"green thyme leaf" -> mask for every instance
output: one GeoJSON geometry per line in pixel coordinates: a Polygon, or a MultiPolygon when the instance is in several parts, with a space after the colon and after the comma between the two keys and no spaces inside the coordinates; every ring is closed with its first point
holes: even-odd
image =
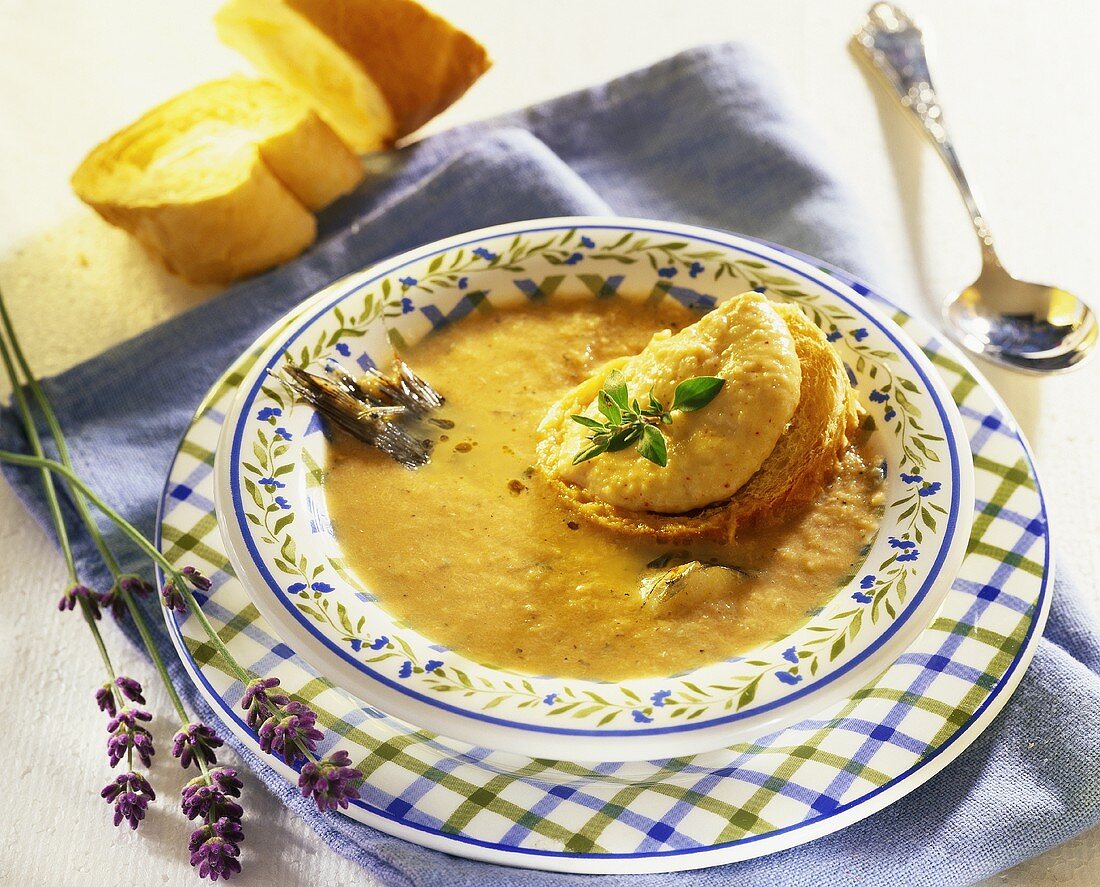
{"type": "Polygon", "coordinates": [[[724,385],[724,380],[717,377],[695,377],[680,383],[676,388],[671,411],[688,412],[698,410],[710,403],[717,395],[724,385]]]}
{"type": "Polygon", "coordinates": [[[607,448],[606,442],[602,444],[594,444],[578,453],[574,458],[572,464],[576,465],[589,460],[606,452],[607,448]]]}
{"type": "Polygon", "coordinates": [[[652,425],[646,425],[642,434],[642,438],[637,447],[637,452],[645,458],[661,467],[666,467],[668,462],[665,436],[660,429],[652,425]]]}
{"type": "Polygon", "coordinates": [[[627,448],[641,437],[643,433],[643,426],[640,424],[634,424],[625,426],[611,437],[607,445],[607,451],[612,452],[619,451],[627,448]]]}
{"type": "Polygon", "coordinates": [[[602,387],[602,389],[621,410],[625,411],[629,409],[629,398],[625,378],[619,370],[613,370],[608,375],[602,387]]]}
{"type": "Polygon", "coordinates": [[[605,389],[601,389],[598,395],[598,408],[601,414],[605,416],[610,424],[616,426],[620,424],[622,420],[622,412],[620,407],[605,389]]]}
{"type": "Polygon", "coordinates": [[[585,427],[598,430],[604,427],[600,421],[583,415],[571,415],[570,418],[575,422],[585,427]]]}

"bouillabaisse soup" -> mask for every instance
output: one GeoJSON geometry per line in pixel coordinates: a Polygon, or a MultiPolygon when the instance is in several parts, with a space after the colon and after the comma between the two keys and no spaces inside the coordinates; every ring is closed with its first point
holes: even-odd
{"type": "Polygon", "coordinates": [[[447,399],[439,415],[455,424],[436,445],[431,463],[414,471],[404,469],[380,452],[341,435],[332,442],[325,486],[330,516],[350,566],[384,607],[429,639],[485,663],[525,672],[609,680],[676,673],[733,656],[790,634],[852,574],[874,534],[882,508],[880,457],[862,433],[841,457],[839,473],[811,505],[763,528],[739,530],[733,543],[702,541],[673,544],[621,534],[578,517],[535,469],[537,429],[550,404],[608,360],[641,351],[659,329],[679,330],[700,316],[669,299],[653,305],[615,299],[484,310],[425,339],[403,356],[447,399]],[[671,596],[651,593],[670,569],[696,560],[705,566],[671,596]]]}

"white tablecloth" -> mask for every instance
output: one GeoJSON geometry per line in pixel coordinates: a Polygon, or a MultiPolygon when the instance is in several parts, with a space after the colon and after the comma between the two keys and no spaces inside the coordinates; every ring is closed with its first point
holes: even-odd
{"type": "MultiPolygon", "coordinates": [[[[211,0],[172,4],[147,0],[0,0],[0,281],[38,372],[56,372],[202,299],[210,292],[179,283],[156,270],[126,236],[103,224],[71,196],[67,177],[91,145],[179,90],[247,66],[214,38],[211,0]]],[[[771,58],[838,168],[873,218],[894,279],[875,282],[919,313],[934,318],[939,297],[970,281],[979,263],[968,221],[939,162],[890,102],[873,90],[846,45],[869,0],[814,2],[579,0],[521,4],[511,0],[434,0],[433,7],[483,39],[496,65],[465,99],[429,126],[432,130],[503,111],[614,76],[700,42],[734,39],[754,44],[771,58]]],[[[66,581],[61,559],[0,484],[0,667],[7,698],[0,739],[7,760],[0,770],[0,884],[195,884],[185,849],[189,829],[176,808],[181,773],[168,756],[170,718],[162,718],[155,772],[159,797],[139,836],[114,829],[97,790],[108,781],[103,720],[91,695],[101,676],[95,648],[75,618],[53,609],[66,581]]],[[[985,198],[1002,255],[1014,273],[1056,283],[1100,303],[1100,229],[1094,210],[1100,203],[1100,120],[1093,95],[1100,71],[1095,41],[1100,15],[1088,0],[1006,4],[989,1],[908,0],[909,11],[934,35],[934,71],[963,158],[985,198]]],[[[1100,585],[1100,473],[1092,463],[1100,449],[1099,361],[1074,375],[1041,380],[987,371],[1017,417],[1036,451],[1059,552],[1094,596],[1100,585]]],[[[254,783],[246,786],[244,874],[233,883],[329,885],[368,881],[359,869],[323,846],[305,827],[254,783]]],[[[999,884],[1087,884],[1100,868],[1100,830],[1094,830],[989,882],[999,884]]],[[[121,671],[143,677],[155,712],[169,709],[147,665],[109,625],[105,632],[121,671]]]]}

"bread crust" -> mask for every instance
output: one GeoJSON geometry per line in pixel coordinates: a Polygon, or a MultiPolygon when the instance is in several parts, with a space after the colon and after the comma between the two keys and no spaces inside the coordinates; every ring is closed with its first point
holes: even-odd
{"type": "Polygon", "coordinates": [[[790,423],[762,467],[727,501],[693,512],[671,515],[625,510],[594,499],[584,491],[542,471],[543,478],[579,516],[620,532],[671,544],[700,540],[731,541],[739,529],[775,522],[814,501],[839,470],[840,459],[858,428],[861,410],[840,357],[821,332],[795,305],[782,303],[774,305],[791,332],[802,368],[801,397],[790,423]]]}
{"type": "Polygon", "coordinates": [[[407,135],[451,105],[488,69],[490,62],[483,46],[464,32],[412,0],[229,0],[214,17],[221,40],[249,58],[258,69],[311,99],[325,119],[358,151],[379,150],[407,135]],[[319,77],[316,70],[294,58],[307,46],[332,67],[326,77],[319,77]],[[331,81],[338,76],[342,81],[337,89],[331,81]],[[292,32],[297,39],[288,39],[285,32],[292,32]]]}
{"type": "Polygon", "coordinates": [[[224,283],[292,259],[313,242],[317,225],[310,210],[317,209],[356,186],[364,172],[358,158],[307,105],[274,83],[235,77],[203,84],[164,102],[92,150],[71,177],[74,192],[110,223],[126,230],[171,271],[195,283],[224,283]]]}

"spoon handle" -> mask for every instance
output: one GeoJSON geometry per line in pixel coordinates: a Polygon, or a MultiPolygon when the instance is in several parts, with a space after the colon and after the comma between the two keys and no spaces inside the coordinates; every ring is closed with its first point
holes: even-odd
{"type": "Polygon", "coordinates": [[[933,85],[926,53],[923,33],[901,9],[889,2],[878,2],[871,7],[863,24],[852,40],[858,54],[865,58],[903,108],[911,112],[933,144],[954,178],[981,244],[984,261],[999,265],[989,227],[979,207],[972,188],[965,175],[945,125],[943,112],[933,85]]]}

